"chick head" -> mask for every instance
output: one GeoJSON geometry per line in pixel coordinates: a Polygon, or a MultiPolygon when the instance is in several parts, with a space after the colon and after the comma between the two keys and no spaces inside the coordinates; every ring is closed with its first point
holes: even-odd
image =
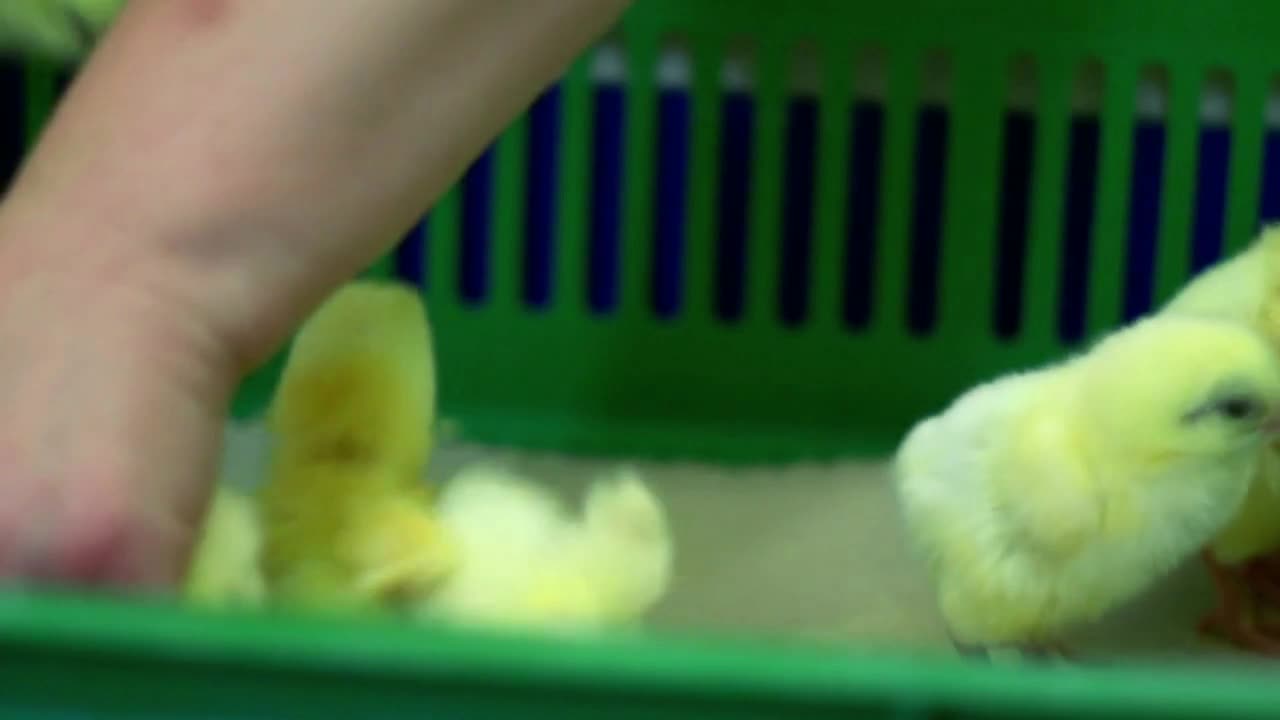
{"type": "Polygon", "coordinates": [[[347,283],[320,305],[300,328],[292,344],[270,411],[269,424],[279,440],[289,447],[305,452],[318,452],[348,460],[402,460],[411,467],[424,465],[431,446],[429,431],[434,422],[436,397],[434,348],[425,306],[414,288],[397,282],[359,279],[347,283]]]}
{"type": "Polygon", "coordinates": [[[1222,459],[1247,457],[1280,430],[1280,359],[1260,334],[1242,324],[1188,316],[1156,315],[1104,339],[1085,358],[1080,367],[1084,375],[1079,399],[1095,438],[1105,444],[1139,453],[1152,460],[1185,458],[1222,459]]]}
{"type": "Polygon", "coordinates": [[[1273,344],[1280,343],[1280,225],[1268,225],[1263,231],[1256,245],[1262,254],[1262,296],[1259,304],[1257,325],[1273,344]]]}

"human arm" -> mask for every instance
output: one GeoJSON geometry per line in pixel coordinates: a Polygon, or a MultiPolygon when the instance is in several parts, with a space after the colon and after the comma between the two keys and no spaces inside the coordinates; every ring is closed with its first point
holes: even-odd
{"type": "Polygon", "coordinates": [[[401,231],[451,184],[482,147],[630,4],[627,0],[374,0],[318,3],[313,0],[132,0],[64,99],[0,209],[0,403],[9,410],[0,422],[0,491],[13,500],[0,508],[0,573],[108,583],[172,584],[183,569],[193,529],[212,482],[226,402],[240,373],[266,357],[327,292],[391,246],[401,231]]]}

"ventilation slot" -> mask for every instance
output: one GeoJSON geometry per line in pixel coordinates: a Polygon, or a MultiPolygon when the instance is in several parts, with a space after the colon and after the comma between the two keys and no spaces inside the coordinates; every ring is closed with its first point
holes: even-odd
{"type": "Polygon", "coordinates": [[[9,98],[23,98],[24,102],[20,105],[10,103],[8,112],[0,113],[0,188],[7,188],[20,165],[26,149],[26,127],[24,121],[24,111],[31,112],[28,103],[34,101],[25,81],[23,66],[13,62],[0,63],[0,94],[9,98]]]}
{"type": "Polygon", "coordinates": [[[851,109],[848,182],[847,191],[846,248],[843,278],[842,319],[850,330],[862,330],[870,323],[873,306],[872,301],[875,288],[876,240],[879,229],[884,131],[883,87],[884,59],[882,51],[864,52],[857,60],[854,79],[854,97],[851,109]]]}
{"type": "Polygon", "coordinates": [[[1101,64],[1088,63],[1077,76],[1069,132],[1061,263],[1061,288],[1058,329],[1061,340],[1068,344],[1078,343],[1085,338],[1092,239],[1095,216],[1100,133],[1098,114],[1102,84],[1104,80],[1101,64]]]}
{"type": "Polygon", "coordinates": [[[1016,336],[1021,328],[1029,224],[1035,126],[1035,101],[1037,96],[1036,67],[1031,58],[1018,58],[1011,66],[1007,109],[1004,115],[1004,140],[1000,190],[993,312],[994,331],[997,337],[1007,339],[1016,336]]]}
{"type": "Polygon", "coordinates": [[[1223,252],[1231,136],[1229,127],[1232,114],[1232,95],[1231,76],[1223,72],[1214,72],[1208,76],[1205,86],[1205,100],[1201,126],[1199,130],[1198,167],[1190,263],[1191,273],[1198,273],[1221,259],[1223,252]]]}
{"type": "MultiPolygon", "coordinates": [[[[953,156],[952,66],[944,52],[929,53],[893,97],[908,104],[897,118],[905,132],[895,146],[906,161],[886,169],[888,74],[883,52],[864,50],[852,63],[852,86],[836,93],[813,46],[801,43],[786,60],[785,91],[770,54],[768,83],[762,83],[758,58],[746,43],[701,48],[674,36],[663,41],[656,66],[653,177],[646,188],[625,188],[628,99],[628,58],[616,40],[599,45],[589,63],[590,89],[580,97],[569,84],[554,86],[535,99],[528,114],[520,281],[523,304],[536,310],[559,302],[554,289],[585,298],[592,313],[609,315],[620,305],[623,268],[623,199],[636,191],[652,209],[652,233],[632,253],[653,260],[641,278],[645,303],[659,320],[709,311],[728,325],[743,319],[749,296],[760,295],[778,324],[794,329],[833,312],[848,332],[865,332],[878,310],[916,336],[930,336],[938,327],[948,157],[953,156]],[[583,158],[584,205],[561,203],[563,173],[574,156],[583,158]],[[584,104],[583,132],[569,136],[564,128],[571,99],[584,104]],[[838,263],[839,278],[822,287],[819,263],[838,263]],[[560,232],[577,243],[579,223],[585,223],[581,248],[557,248],[560,232]],[[841,204],[838,214],[819,207],[818,188],[841,204]],[[884,178],[899,183],[890,207],[884,207],[884,178]],[[779,204],[753,208],[753,191],[779,204]],[[876,247],[882,229],[899,248],[876,247]],[[778,172],[757,188],[763,169],[778,172]],[[710,112],[695,116],[699,103],[711,103],[710,112]],[[751,240],[753,221],[764,233],[751,240]]],[[[1108,85],[1108,68],[1096,61],[1068,69],[1029,54],[1012,60],[998,130],[1001,137],[989,294],[991,334],[1007,342],[1027,335],[1076,345],[1102,327],[1146,315],[1163,296],[1231,251],[1255,210],[1261,221],[1280,221],[1280,79],[1270,85],[1262,146],[1234,137],[1234,127],[1256,132],[1258,123],[1235,115],[1261,102],[1262,87],[1238,89],[1233,75],[1222,68],[1191,81],[1181,73],[1175,110],[1171,69],[1152,65],[1134,77],[1118,66],[1120,86],[1108,85]],[[1235,154],[1257,151],[1261,166],[1237,167],[1235,154]],[[1247,200],[1232,194],[1254,182],[1260,195],[1247,200]]],[[[459,294],[466,304],[485,303],[492,291],[494,147],[468,169],[460,184],[459,252],[444,259],[459,272],[459,294]]],[[[396,273],[424,286],[429,259],[426,220],[407,234],[395,253],[396,273]]],[[[16,166],[22,129],[10,114],[6,163],[16,166]]],[[[22,75],[0,73],[0,84],[21,88],[22,75]]]]}
{"type": "Polygon", "coordinates": [[[657,66],[658,93],[657,106],[657,158],[653,192],[653,205],[655,209],[653,273],[651,279],[651,299],[653,312],[660,318],[669,319],[679,314],[684,299],[686,230],[691,117],[690,94],[692,63],[688,51],[676,41],[670,41],[657,66]]]}
{"type": "Polygon", "coordinates": [[[593,67],[594,90],[593,95],[594,131],[592,141],[592,152],[587,291],[589,307],[597,314],[607,314],[616,309],[619,298],[621,208],[626,99],[625,84],[627,69],[624,53],[616,44],[605,44],[596,51],[593,67]]]}
{"type": "Polygon", "coordinates": [[[778,309],[782,325],[789,327],[800,326],[807,317],[811,284],[814,219],[814,199],[819,105],[818,98],[822,80],[819,64],[812,48],[805,46],[797,53],[792,65],[787,103],[784,153],[783,214],[780,242],[779,285],[778,309]]]}
{"type": "Polygon", "coordinates": [[[1168,103],[1168,74],[1163,68],[1152,67],[1142,70],[1136,102],[1137,114],[1134,133],[1133,170],[1131,176],[1126,270],[1122,320],[1127,323],[1151,311],[1155,291],[1154,274],[1159,234],[1166,139],[1165,115],[1168,103]]]}
{"type": "Polygon", "coordinates": [[[487,299],[490,287],[491,270],[490,266],[493,177],[492,171],[495,148],[491,145],[467,170],[461,181],[461,251],[459,255],[459,282],[461,300],[467,305],[480,305],[487,299]]]}
{"type": "Polygon", "coordinates": [[[1270,81],[1266,104],[1266,126],[1260,207],[1260,215],[1263,222],[1270,223],[1280,221],[1280,77],[1273,77],[1270,81]]]}
{"type": "Polygon", "coordinates": [[[717,318],[732,323],[740,319],[744,311],[748,200],[751,183],[751,147],[754,128],[754,106],[751,93],[752,71],[749,55],[740,49],[729,54],[723,67],[721,113],[721,145],[719,163],[719,189],[715,292],[715,307],[717,318]]]}
{"type": "Polygon", "coordinates": [[[914,172],[914,187],[907,303],[907,326],[914,335],[925,335],[933,332],[937,317],[939,269],[939,255],[942,228],[949,121],[947,105],[950,87],[950,66],[946,56],[936,53],[929,56],[924,66],[922,106],[918,112],[914,172]]]}
{"type": "Polygon", "coordinates": [[[409,229],[395,250],[393,259],[395,276],[404,281],[423,289],[428,287],[427,254],[427,240],[430,222],[429,215],[409,229]]]}
{"type": "Polygon", "coordinates": [[[525,231],[522,276],[522,301],[530,307],[540,309],[547,307],[551,300],[555,253],[553,244],[556,228],[556,209],[559,169],[561,106],[561,87],[556,85],[544,91],[535,101],[529,111],[527,129],[528,136],[526,174],[525,231]]]}

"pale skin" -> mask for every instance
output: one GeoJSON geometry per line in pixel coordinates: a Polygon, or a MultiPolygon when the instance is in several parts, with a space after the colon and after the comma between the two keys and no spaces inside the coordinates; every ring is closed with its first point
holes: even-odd
{"type": "Polygon", "coordinates": [[[210,495],[226,407],[240,375],[273,352],[328,292],[380,255],[456,179],[470,160],[589,44],[614,25],[631,0],[132,0],[70,90],[0,208],[0,407],[0,576],[69,584],[162,589],[175,585],[185,568],[195,527],[210,495]]]}

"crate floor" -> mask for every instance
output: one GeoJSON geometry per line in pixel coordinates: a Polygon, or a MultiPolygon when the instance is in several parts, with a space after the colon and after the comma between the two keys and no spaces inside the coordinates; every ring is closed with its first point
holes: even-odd
{"type": "MultiPolygon", "coordinates": [[[[933,653],[952,653],[924,571],[910,552],[897,514],[885,464],[872,462],[800,465],[772,468],[733,469],[690,463],[640,462],[635,463],[667,507],[676,541],[676,574],[670,593],[652,612],[650,624],[665,630],[847,644],[933,653]]],[[[1069,639],[1087,658],[1183,662],[1207,659],[1224,660],[1239,656],[1196,636],[1195,621],[1213,603],[1210,580],[1198,562],[1191,562],[1138,601],[1069,639]]],[[[433,456],[431,476],[442,483],[462,464],[480,459],[496,459],[555,488],[575,504],[588,482],[615,462],[446,443],[433,456]]],[[[226,457],[229,478],[260,478],[267,440],[259,427],[241,426],[229,429],[226,457]]]]}

